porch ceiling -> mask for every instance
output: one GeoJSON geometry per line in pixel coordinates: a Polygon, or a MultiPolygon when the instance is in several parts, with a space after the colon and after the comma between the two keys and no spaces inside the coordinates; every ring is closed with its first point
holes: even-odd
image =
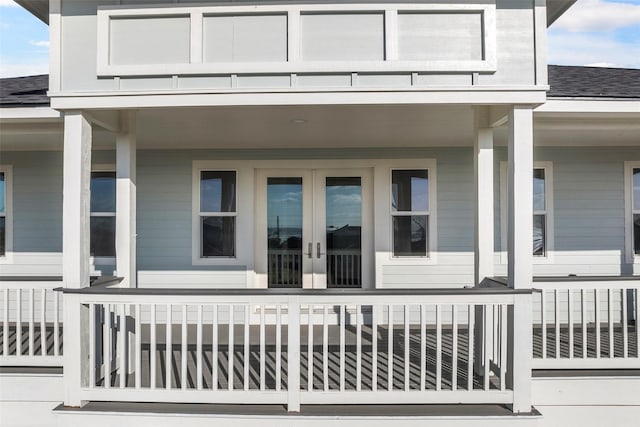
{"type": "Polygon", "coordinates": [[[288,106],[180,109],[153,109],[140,111],[138,115],[138,148],[313,148],[397,146],[470,146],[473,142],[473,114],[471,106],[417,106],[413,105],[381,106],[334,106],[288,106]]]}

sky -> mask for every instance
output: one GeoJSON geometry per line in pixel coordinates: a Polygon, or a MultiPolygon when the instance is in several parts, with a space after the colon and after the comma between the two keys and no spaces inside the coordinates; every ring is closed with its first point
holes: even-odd
{"type": "MultiPolygon", "coordinates": [[[[559,65],[579,65],[633,68],[640,68],[640,0],[579,0],[557,22],[552,25],[548,33],[549,63],[559,65]]],[[[0,0],[0,77],[7,77],[48,73],[48,27],[10,0],[0,0]]]]}

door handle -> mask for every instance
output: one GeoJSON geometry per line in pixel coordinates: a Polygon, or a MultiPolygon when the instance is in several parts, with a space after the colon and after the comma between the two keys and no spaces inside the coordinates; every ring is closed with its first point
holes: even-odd
{"type": "Polygon", "coordinates": [[[309,258],[311,259],[313,255],[313,251],[312,242],[309,242],[308,245],[308,252],[306,254],[308,257],[309,258]]]}
{"type": "Polygon", "coordinates": [[[321,245],[319,241],[316,246],[317,252],[316,250],[317,254],[317,258],[320,258],[321,256],[321,245]]]}

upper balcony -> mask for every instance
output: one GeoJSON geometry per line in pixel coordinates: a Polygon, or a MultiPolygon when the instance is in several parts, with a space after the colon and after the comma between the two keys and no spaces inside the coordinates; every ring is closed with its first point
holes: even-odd
{"type": "Polygon", "coordinates": [[[50,14],[52,60],[50,88],[53,108],[102,108],[189,105],[340,103],[542,103],[547,88],[545,36],[547,21],[545,2],[524,3],[504,0],[388,3],[262,2],[184,4],[165,1],[155,3],[128,1],[118,5],[99,0],[86,1],[58,0],[51,3],[50,14]],[[152,103],[130,95],[157,96],[152,103]],[[176,95],[162,100],[156,95],[176,95]]]}

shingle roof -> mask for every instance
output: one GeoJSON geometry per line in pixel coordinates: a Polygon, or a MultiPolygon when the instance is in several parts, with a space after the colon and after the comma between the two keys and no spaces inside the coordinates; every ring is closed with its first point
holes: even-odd
{"type": "Polygon", "coordinates": [[[558,97],[597,98],[640,98],[640,69],[629,69],[575,66],[565,66],[549,65],[548,70],[550,89],[547,95],[551,98],[558,97]]]}
{"type": "Polygon", "coordinates": [[[31,76],[0,79],[0,107],[19,107],[48,106],[50,103],[47,94],[49,79],[48,75],[37,75],[31,76]]]}
{"type": "MultiPolygon", "coordinates": [[[[547,97],[554,98],[640,98],[640,69],[629,69],[551,65],[548,67],[550,90],[547,97]]],[[[31,76],[0,79],[0,107],[49,106],[49,99],[46,94],[48,89],[48,75],[31,76]]]]}

